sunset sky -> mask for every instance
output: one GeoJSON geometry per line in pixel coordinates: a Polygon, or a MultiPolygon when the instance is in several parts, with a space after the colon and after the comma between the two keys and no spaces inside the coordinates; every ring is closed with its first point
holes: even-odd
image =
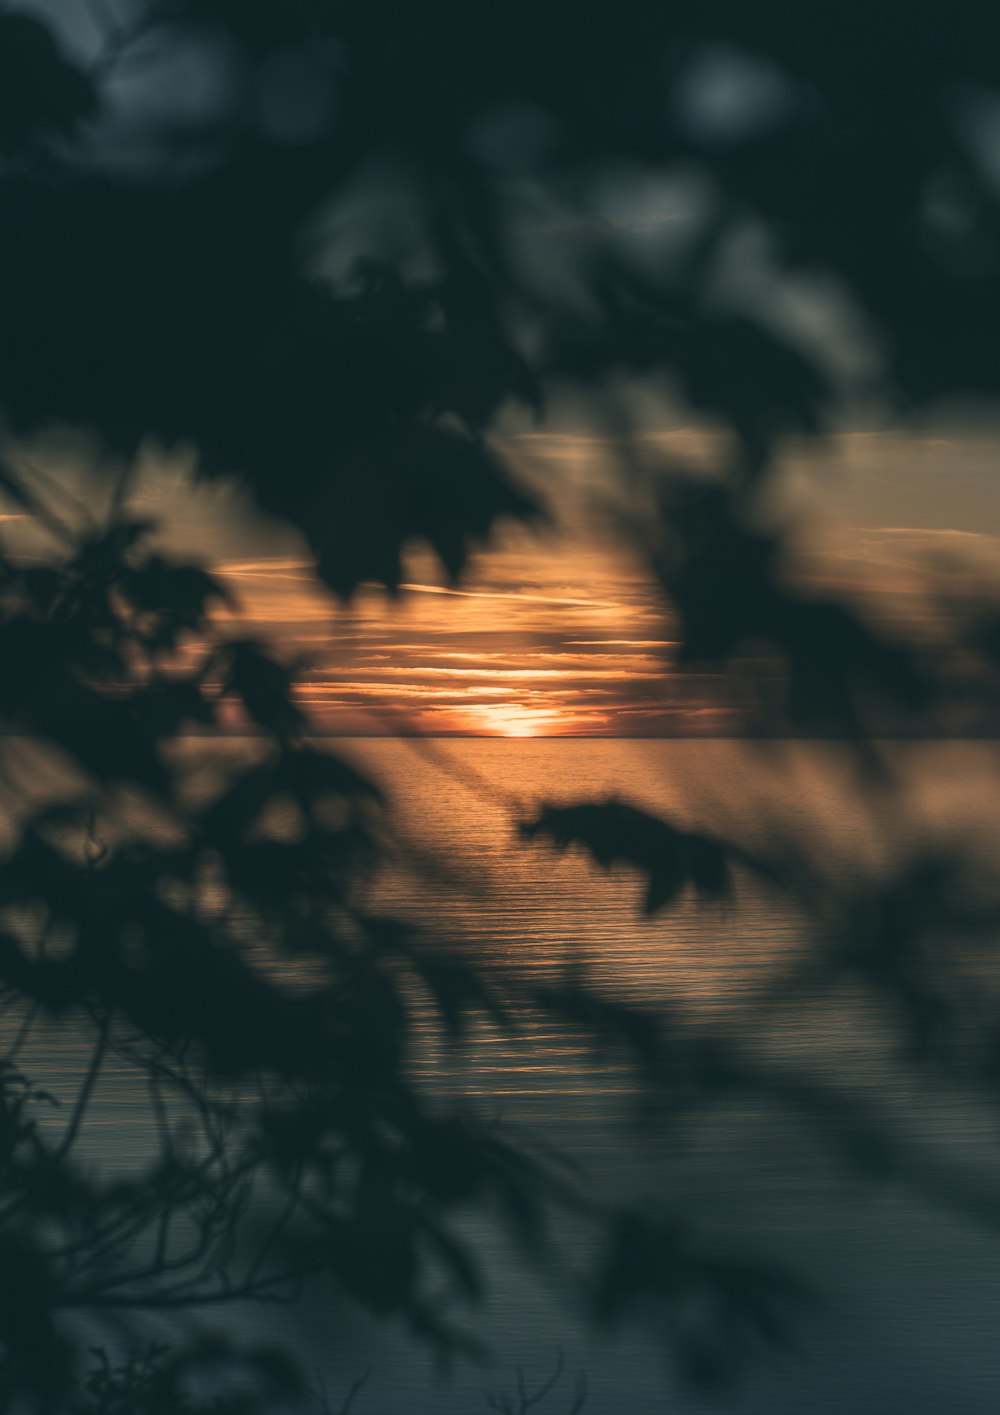
{"type": "MultiPolygon", "coordinates": [[[[135,506],[162,518],[166,545],[213,568],[233,593],[239,627],[269,639],[301,668],[300,700],[315,732],[369,735],[411,729],[434,735],[727,735],[740,721],[731,680],[714,673],[674,671],[670,619],[653,581],[606,521],[581,509],[615,459],[612,446],[591,435],[528,433],[513,438],[505,450],[535,484],[554,491],[557,525],[537,532],[514,526],[474,559],[465,580],[451,588],[429,553],[414,546],[405,586],[396,599],[371,586],[343,605],[316,582],[306,550],[287,530],[264,521],[232,490],[198,487],[176,468],[150,465],[135,506]]],[[[907,634],[933,632],[932,595],[966,592],[994,577],[1000,538],[1000,503],[988,473],[997,442],[989,431],[851,433],[790,459],[784,479],[785,515],[796,527],[796,574],[804,585],[862,602],[879,621],[907,634]]],[[[687,429],[649,433],[651,446],[710,456],[712,440],[687,429]]]]}
{"type": "MultiPolygon", "coordinates": [[[[237,597],[239,625],[271,639],[302,667],[301,702],[316,732],[379,733],[409,725],[427,733],[524,735],[726,733],[740,718],[730,678],[673,670],[673,626],[651,578],[606,517],[580,510],[589,495],[592,508],[616,484],[614,441],[597,435],[578,409],[537,429],[498,429],[499,450],[551,498],[558,526],[544,533],[511,529],[475,559],[460,587],[449,587],[431,556],[414,546],[405,588],[395,600],[373,587],[341,605],[317,584],[304,545],[283,526],[266,525],[223,488],[193,490],[186,479],[151,459],[139,503],[163,519],[167,545],[212,567],[237,597]]],[[[890,428],[851,418],[820,446],[790,446],[779,482],[780,515],[794,523],[799,580],[864,601],[880,620],[906,633],[932,633],[935,612],[926,584],[939,596],[963,592],[993,573],[1000,536],[1000,503],[992,471],[1000,442],[997,429],[960,408],[934,426],[890,428]]],[[[524,263],[523,277],[554,298],[579,299],[573,271],[595,230],[618,244],[640,274],[680,256],[714,208],[718,193],[697,171],[632,165],[600,168],[580,209],[563,205],[545,185],[507,174],[512,246],[524,263]]],[[[829,284],[790,270],[776,281],[767,245],[750,224],[720,255],[719,291],[738,309],[765,310],[765,323],[788,331],[845,388],[861,385],[876,353],[863,323],[829,284]]],[[[415,220],[409,187],[375,165],[345,190],[326,230],[320,272],[336,284],[386,231],[406,234],[415,220]]],[[[196,86],[181,81],[185,56],[113,84],[102,139],[122,171],[149,160],[140,136],[197,99],[196,86]],[[120,146],[121,125],[138,145],[133,151],[120,146]]],[[[721,434],[670,416],[663,386],[627,390],[645,450],[706,468],[719,458],[721,434]]],[[[68,48],[91,60],[101,27],[53,0],[31,0],[57,23],[68,48]]],[[[478,127],[469,142],[488,167],[514,138],[499,120],[478,127]]],[[[758,84],[749,106],[770,100],[758,84]]]]}

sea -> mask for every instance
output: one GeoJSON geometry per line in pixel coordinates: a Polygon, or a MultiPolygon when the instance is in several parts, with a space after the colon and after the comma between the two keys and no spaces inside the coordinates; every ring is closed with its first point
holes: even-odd
{"type": "MultiPolygon", "coordinates": [[[[550,985],[584,977],[607,1001],[657,1010],[682,1037],[726,1037],[788,1085],[771,1093],[721,1086],[680,1111],[657,1101],[619,1050],[595,1051],[573,1027],[526,1007],[512,1030],[479,1015],[460,1045],[449,1039],[428,999],[417,998],[409,1067],[429,1094],[487,1115],[502,1134],[560,1163],[601,1199],[669,1208],[722,1256],[785,1265],[801,1275],[809,1294],[793,1305],[785,1329],[730,1382],[708,1392],[692,1389],[675,1360],[677,1325],[658,1317],[606,1331],[590,1321],[592,1238],[580,1219],[556,1227],[557,1269],[515,1246],[505,1229],[472,1212],[461,1221],[489,1279],[481,1305],[451,1313],[486,1345],[486,1358],[444,1370],[407,1331],[343,1308],[335,1320],[307,1309],[249,1309],[220,1318],[249,1340],[291,1340],[335,1408],[365,1371],[351,1415],[465,1415],[517,1406],[518,1369],[530,1395],[561,1363],[565,1375],[538,1409],[541,1415],[568,1415],[580,1374],[586,1379],[585,1415],[886,1415],[994,1415],[1000,1406],[1000,1232],[989,1212],[1000,1191],[1000,1096],[976,1093],[919,1056],[901,1055],[891,1001],[823,965],[830,946],[814,900],[873,893],[933,847],[962,859],[984,898],[1000,883],[1000,745],[988,743],[881,743],[876,770],[846,743],[484,738],[459,740],[327,739],[321,744],[370,774],[386,792],[391,830],[387,861],[370,885],[370,905],[483,962],[496,978],[550,985]],[[580,848],[560,849],[519,829],[545,806],[611,800],[633,804],[679,827],[734,842],[743,852],[810,866],[808,890],[737,867],[728,899],[701,900],[690,890],[650,917],[639,872],[625,861],[603,868],[580,848]],[[813,1088],[856,1104],[916,1161],[910,1168],[871,1162],[795,1099],[813,1088]]],[[[146,1095],[127,1070],[111,1062],[97,1084],[83,1149],[88,1163],[123,1172],[141,1155],[149,1123],[146,1095]]],[[[71,1094],[86,1060],[71,1035],[41,1030],[34,1060],[45,1083],[71,1094]]],[[[251,740],[186,743],[193,772],[210,777],[262,749],[251,740]]],[[[967,964],[981,970],[984,996],[997,980],[989,948],[967,964]]]]}

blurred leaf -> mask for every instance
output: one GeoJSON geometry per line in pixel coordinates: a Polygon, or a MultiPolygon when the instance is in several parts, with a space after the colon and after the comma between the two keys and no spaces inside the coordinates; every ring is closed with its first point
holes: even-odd
{"type": "Polygon", "coordinates": [[[559,849],[581,844],[595,861],[606,869],[621,861],[637,867],[648,879],[643,911],[650,915],[672,904],[689,884],[705,899],[725,899],[731,891],[730,860],[750,865],[749,857],[708,837],[681,831],[655,816],[627,804],[615,801],[545,808],[534,820],[521,823],[520,832],[526,838],[548,837],[559,849]]]}

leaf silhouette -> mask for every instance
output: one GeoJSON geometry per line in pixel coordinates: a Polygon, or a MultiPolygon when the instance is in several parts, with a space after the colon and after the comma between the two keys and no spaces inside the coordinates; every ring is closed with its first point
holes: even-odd
{"type": "Polygon", "coordinates": [[[558,849],[581,844],[599,865],[608,868],[620,861],[634,866],[646,876],[647,884],[642,910],[649,916],[675,903],[688,885],[703,899],[718,900],[728,898],[732,888],[732,864],[739,863],[773,879],[769,869],[735,847],[723,844],[706,835],[681,830],[656,816],[621,801],[609,800],[575,805],[545,807],[534,820],[521,823],[520,832],[526,839],[549,838],[558,849]]]}

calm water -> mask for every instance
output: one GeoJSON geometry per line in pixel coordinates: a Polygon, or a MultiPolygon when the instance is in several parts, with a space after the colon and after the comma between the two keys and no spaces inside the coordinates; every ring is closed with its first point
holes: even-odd
{"type": "MultiPolygon", "coordinates": [[[[749,847],[810,842],[834,885],[880,878],[916,841],[944,835],[980,861],[1000,860],[1000,815],[994,798],[1000,752],[988,746],[911,744],[894,750],[906,786],[894,793],[860,790],[841,749],[816,744],[753,750],[737,743],[480,740],[436,745],[447,764],[399,742],[331,743],[382,781],[394,800],[399,839],[394,863],[373,886],[373,903],[415,920],[506,974],[557,980],[569,962],[583,963],[610,998],[666,1005],[685,1033],[721,1028],[794,1076],[841,1080],[853,1094],[887,1104],[888,1125],[925,1136],[934,1156],[988,1183],[1000,1174],[995,1117],[966,1097],[891,1075],[879,1013],[848,993],[817,990],[806,1007],[768,1006],[773,985],[803,956],[810,930],[802,911],[777,890],[744,880],[726,908],[688,900],[650,921],[638,917],[642,883],[628,868],[604,874],[576,855],[517,838],[517,806],[616,795],[685,823],[722,832],[749,847]]],[[[743,1413],[996,1411],[1000,1406],[1000,1240],[993,1232],[887,1182],[862,1181],[840,1160],[831,1143],[778,1108],[753,1098],[720,1099],[679,1128],[636,1113],[634,1082],[622,1064],[596,1064],[570,1031],[528,1014],[515,1038],[482,1021],[458,1055],[426,1017],[410,1062],[430,1088],[473,1097],[520,1137],[563,1147],[581,1163],[598,1193],[666,1197],[734,1250],[792,1261],[811,1275],[826,1297],[826,1311],[803,1322],[798,1348],[762,1365],[736,1391],[703,1404],[678,1388],[664,1343],[645,1335],[598,1341],[580,1320],[581,1292],[526,1275],[497,1232],[476,1231],[495,1277],[492,1299],[474,1321],[497,1353],[494,1372],[458,1372],[450,1385],[437,1385],[425,1356],[403,1340],[346,1315],[335,1333],[299,1330],[333,1389],[370,1364],[374,1370],[357,1415],[468,1415],[486,1408],[480,1391],[505,1385],[515,1361],[542,1377],[562,1346],[569,1371],[587,1370],[590,1415],[698,1410],[743,1413]]],[[[111,1072],[97,1096],[95,1160],[122,1166],[140,1149],[146,1100],[127,1073],[111,1072]]],[[[41,1069],[68,1087],[80,1069],[71,1038],[50,1035],[41,1069]]],[[[217,769],[220,749],[190,744],[201,771],[217,769]]],[[[540,1408],[558,1415],[569,1405],[568,1391],[540,1408]]],[[[569,1226],[563,1240],[570,1248],[586,1241],[569,1226]]],[[[231,741],[222,750],[237,756],[253,746],[231,741]]],[[[268,1319],[257,1312],[245,1325],[258,1331],[268,1319]]]]}

